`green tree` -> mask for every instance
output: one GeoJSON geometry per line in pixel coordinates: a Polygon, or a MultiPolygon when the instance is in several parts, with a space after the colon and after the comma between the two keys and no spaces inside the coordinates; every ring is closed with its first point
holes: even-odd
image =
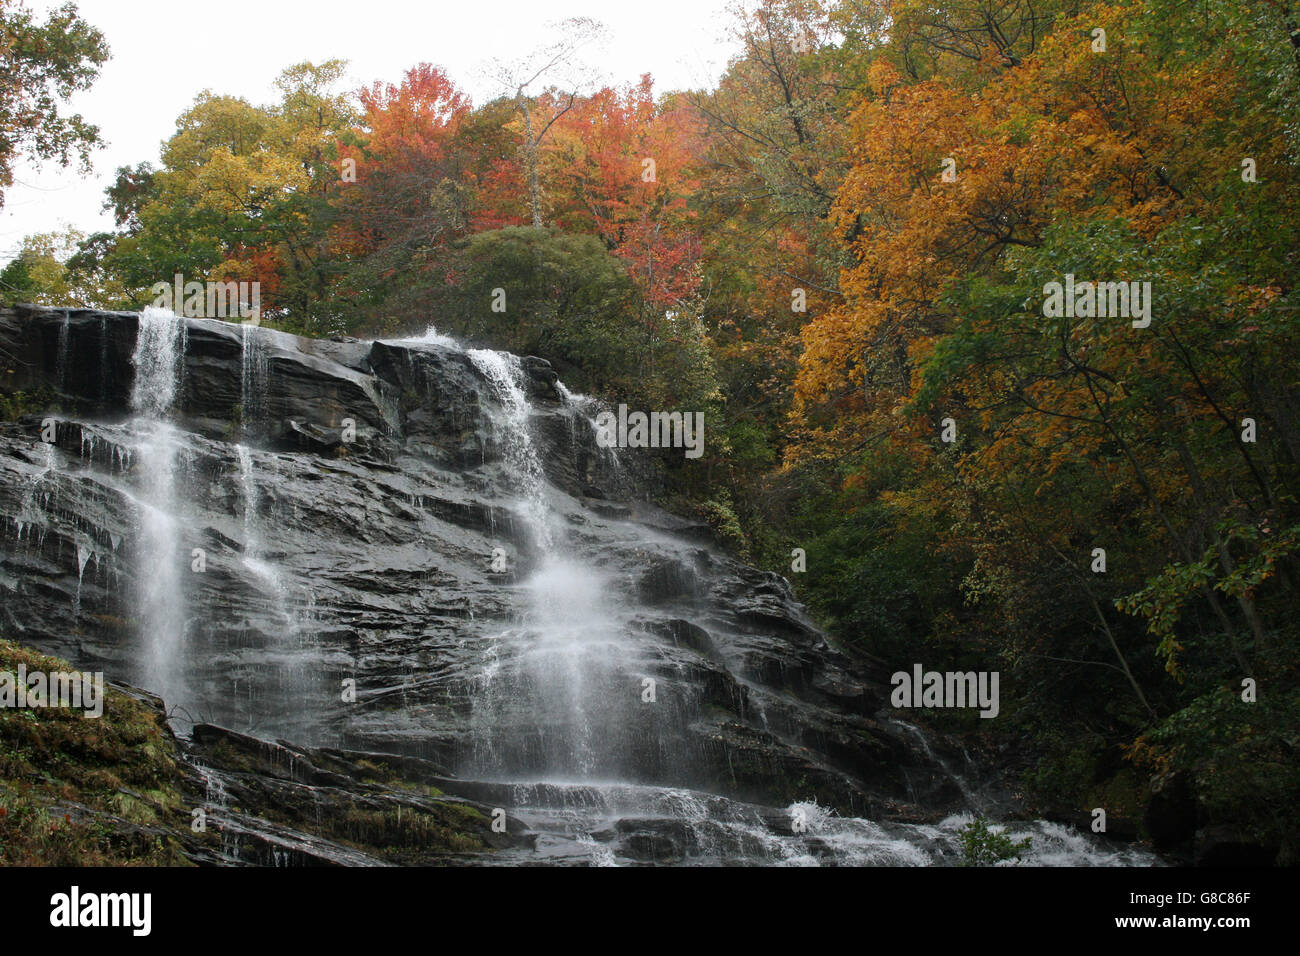
{"type": "Polygon", "coordinates": [[[28,301],[55,307],[71,307],[84,306],[93,293],[80,284],[78,274],[69,269],[67,264],[85,238],[84,233],[68,227],[63,231],[32,235],[25,238],[18,254],[0,273],[0,300],[9,302],[28,301]]]}
{"type": "Polygon", "coordinates": [[[609,252],[598,238],[529,227],[509,227],[474,235],[458,244],[448,265],[451,282],[427,291],[439,328],[482,344],[550,358],[568,383],[579,390],[622,396],[660,408],[673,407],[705,408],[716,401],[717,393],[703,330],[697,318],[672,314],[652,326],[642,321],[639,294],[621,259],[609,252]]]}
{"type": "Polygon", "coordinates": [[[79,114],[65,115],[60,109],[74,92],[90,87],[110,53],[102,33],[79,17],[75,4],[69,2],[51,12],[42,23],[18,0],[0,0],[0,207],[3,203],[5,190],[13,184],[14,163],[23,156],[70,165],[75,157],[83,171],[89,171],[90,150],[100,145],[99,130],[79,114]]]}
{"type": "Polygon", "coordinates": [[[76,264],[114,279],[127,299],[139,307],[150,302],[149,287],[178,273],[189,279],[257,281],[260,285],[263,315],[292,331],[323,335],[345,331],[347,323],[333,290],[344,263],[331,250],[331,191],[340,179],[335,163],[340,139],[358,122],[352,98],[329,91],[342,77],[346,63],[333,59],[321,64],[301,63],[284,70],[276,82],[281,100],[265,107],[205,90],[177,121],[177,131],[164,146],[161,168],[154,170],[146,164],[121,168],[107,195],[120,231],[91,237],[76,264]]]}

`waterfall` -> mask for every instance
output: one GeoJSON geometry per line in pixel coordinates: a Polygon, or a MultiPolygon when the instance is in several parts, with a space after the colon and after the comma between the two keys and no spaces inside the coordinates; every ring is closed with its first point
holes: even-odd
{"type": "Polygon", "coordinates": [[[166,419],[179,388],[184,350],[185,325],[169,312],[151,308],[141,314],[132,362],[136,373],[130,403],[136,415],[133,425],[141,437],[135,453],[140,487],[136,574],[139,624],[144,653],[142,662],[144,682],[173,704],[184,696],[186,607],[185,594],[189,555],[182,553],[181,525],[176,517],[179,435],[166,419]]]}
{"type": "Polygon", "coordinates": [[[553,544],[549,521],[550,514],[545,498],[545,475],[529,430],[531,407],[522,386],[522,369],[518,357],[508,353],[475,349],[467,351],[470,359],[491,384],[502,406],[503,414],[494,423],[498,429],[498,438],[503,442],[506,461],[520,493],[519,504],[537,548],[544,553],[550,552],[553,544]]]}
{"type": "Polygon", "coordinates": [[[266,343],[259,329],[251,325],[241,325],[241,389],[240,424],[243,434],[247,435],[260,424],[269,370],[269,361],[266,343]]]}
{"type": "Polygon", "coordinates": [[[926,756],[937,764],[959,788],[967,805],[976,811],[982,813],[993,809],[992,804],[988,797],[970,784],[965,773],[954,769],[946,759],[934,752],[924,732],[915,725],[896,718],[890,718],[888,722],[897,727],[913,740],[926,756]]]}
{"type": "Polygon", "coordinates": [[[579,779],[616,773],[623,757],[621,742],[633,719],[641,688],[631,672],[635,667],[624,640],[625,624],[615,612],[618,596],[600,570],[567,554],[557,521],[547,500],[545,473],[530,431],[531,404],[523,387],[524,373],[517,355],[486,350],[469,350],[467,354],[492,387],[501,409],[491,418],[518,495],[517,503],[541,557],[520,589],[523,600],[517,624],[503,631],[488,649],[475,707],[481,753],[476,770],[497,773],[524,770],[579,779]],[[501,739],[513,732],[515,740],[501,739]]]}
{"type": "Polygon", "coordinates": [[[131,400],[132,410],[151,419],[161,419],[169,413],[180,385],[181,367],[184,351],[185,325],[172,312],[150,307],[140,313],[137,338],[132,360],[135,371],[131,400]]]}
{"type": "Polygon", "coordinates": [[[76,548],[78,572],[77,587],[74,599],[73,610],[74,620],[80,617],[81,609],[81,599],[85,570],[88,562],[95,553],[87,546],[79,541],[76,548]]]}
{"type": "Polygon", "coordinates": [[[570,440],[572,445],[577,446],[580,440],[592,439],[592,443],[608,467],[611,478],[611,484],[615,490],[621,490],[624,479],[622,460],[616,447],[604,447],[593,438],[601,431],[595,418],[602,409],[599,401],[587,395],[572,392],[562,381],[556,380],[555,387],[562,403],[573,411],[570,417],[570,440]],[[579,431],[580,421],[584,432],[579,431]]]}
{"type": "MultiPolygon", "coordinates": [[[[1033,838],[1029,864],[1118,865],[1153,862],[1144,852],[1065,825],[1007,818],[1015,803],[962,754],[872,702],[879,689],[867,665],[822,639],[779,576],[748,567],[707,539],[698,520],[657,509],[634,495],[643,462],[594,443],[596,400],[569,392],[539,360],[463,347],[435,330],[396,343],[310,342],[274,330],[233,329],[149,309],[138,319],[127,423],[58,420],[61,446],[32,441],[31,423],[0,429],[0,615],[24,640],[159,693],[172,709],[259,737],[319,745],[334,789],[337,758],[365,774],[357,805],[369,805],[389,766],[417,766],[416,789],[505,811],[512,829],[529,831],[529,842],[472,858],[480,863],[848,865],[949,865],[962,860],[962,830],[977,813],[1014,839],[1033,838]],[[269,409],[327,428],[344,414],[395,425],[354,448],[305,450],[273,440],[269,409]],[[192,569],[190,545],[208,541],[207,573],[192,569]],[[130,560],[132,593],[120,593],[118,554],[130,560]],[[188,330],[189,353],[204,377],[182,378],[188,330]]],[[[313,858],[353,864],[375,861],[351,847],[253,818],[242,808],[259,775],[212,748],[193,766],[206,787],[205,805],[221,824],[226,863],[313,858]]],[[[66,315],[24,324],[43,352],[45,382],[76,389],[82,368],[94,362],[76,319],[66,360],[52,348],[66,315]]],[[[105,380],[126,381],[125,356],[104,347],[105,380]]],[[[100,320],[104,340],[123,341],[132,319],[100,320]]]]}
{"type": "Polygon", "coordinates": [[[269,595],[283,624],[283,637],[292,637],[298,634],[299,623],[290,606],[290,591],[276,562],[267,558],[264,552],[262,523],[259,511],[262,499],[250,450],[244,444],[237,444],[235,448],[239,467],[239,477],[243,502],[244,551],[243,564],[255,577],[269,595]]]}

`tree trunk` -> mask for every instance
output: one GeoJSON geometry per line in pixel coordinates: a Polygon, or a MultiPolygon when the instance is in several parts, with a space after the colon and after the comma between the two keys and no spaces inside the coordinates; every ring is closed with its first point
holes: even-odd
{"type": "Polygon", "coordinates": [[[533,228],[543,227],[540,206],[540,195],[537,162],[537,142],[534,132],[530,106],[520,92],[517,96],[517,102],[524,115],[525,123],[525,160],[527,168],[529,195],[533,228]]]}

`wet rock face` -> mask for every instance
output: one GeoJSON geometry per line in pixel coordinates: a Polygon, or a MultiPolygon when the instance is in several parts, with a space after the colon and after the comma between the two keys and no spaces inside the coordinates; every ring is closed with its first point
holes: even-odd
{"type": "Polygon", "coordinates": [[[219,727],[199,723],[184,746],[190,788],[211,819],[211,829],[218,837],[189,850],[195,862],[284,866],[427,865],[530,846],[534,839],[518,821],[503,816],[498,827],[491,825],[494,807],[445,792],[439,785],[456,783],[440,775],[439,769],[418,759],[327,749],[311,749],[260,740],[219,727]]]}
{"type": "MultiPolygon", "coordinates": [[[[0,311],[3,391],[28,395],[30,413],[0,427],[0,621],[13,639],[162,694],[179,729],[216,724],[253,737],[417,759],[459,785],[465,799],[504,781],[599,780],[694,788],[775,807],[813,798],[843,814],[933,818],[962,804],[949,776],[888,718],[886,689],[821,637],[780,577],[741,565],[709,542],[702,524],[662,512],[628,495],[637,467],[596,446],[589,408],[567,397],[546,360],[530,356],[514,364],[523,413],[469,352],[438,342],[318,341],[215,321],[184,319],[177,385],[166,428],[132,413],[139,316],[128,314],[0,311]],[[521,474],[519,421],[542,475],[530,486],[521,474]],[[148,610],[161,604],[176,612],[164,620],[148,610]]],[[[612,832],[634,858],[673,858],[692,852],[689,839],[660,822],[633,821],[612,832]]],[[[383,826],[385,807],[365,805],[357,826],[383,826]]]]}

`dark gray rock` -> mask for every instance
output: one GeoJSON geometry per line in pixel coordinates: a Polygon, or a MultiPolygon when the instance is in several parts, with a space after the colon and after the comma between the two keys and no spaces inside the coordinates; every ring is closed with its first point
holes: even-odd
{"type": "Polygon", "coordinates": [[[1199,829],[1195,835],[1195,864],[1202,867],[1231,868],[1269,867],[1275,865],[1280,847],[1275,844],[1265,844],[1233,827],[1222,825],[1215,825],[1199,829]]]}
{"type": "Polygon", "coordinates": [[[1197,828],[1198,818],[1198,806],[1194,795],[1184,775],[1174,772],[1159,778],[1153,783],[1151,795],[1148,801],[1144,821],[1156,848],[1172,852],[1193,841],[1197,828]]]}

